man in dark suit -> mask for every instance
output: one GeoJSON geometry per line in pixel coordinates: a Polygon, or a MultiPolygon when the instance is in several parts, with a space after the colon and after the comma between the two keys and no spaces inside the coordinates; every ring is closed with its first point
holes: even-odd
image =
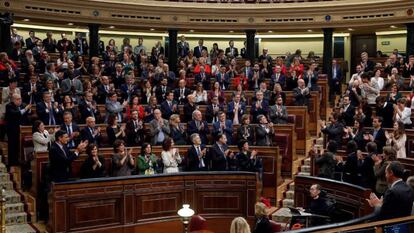
{"type": "Polygon", "coordinates": [[[37,40],[38,40],[40,39],[35,36],[35,32],[33,31],[29,31],[29,38],[28,38],[24,41],[26,41],[26,46],[27,50],[32,50],[36,45],[37,40]]]}
{"type": "Polygon", "coordinates": [[[264,99],[264,97],[263,92],[259,91],[257,92],[256,93],[256,101],[253,102],[251,107],[250,114],[252,115],[254,124],[255,123],[258,123],[258,116],[261,115],[267,116],[269,112],[269,105],[268,101],[264,99]]]}
{"type": "Polygon", "coordinates": [[[233,122],[233,124],[237,124],[241,123],[241,118],[244,113],[245,115],[246,109],[246,104],[243,102],[241,102],[241,98],[240,94],[236,94],[233,98],[233,101],[228,104],[227,109],[227,113],[228,119],[232,120],[233,122]]]}
{"type": "Polygon", "coordinates": [[[220,72],[216,74],[216,80],[220,85],[220,86],[223,91],[229,89],[230,81],[230,76],[226,72],[226,68],[225,66],[221,66],[220,68],[220,72]]]}
{"type": "Polygon", "coordinates": [[[287,124],[288,122],[288,115],[287,111],[286,106],[283,105],[283,100],[281,96],[277,96],[275,105],[271,106],[270,105],[269,114],[269,119],[272,123],[277,124],[287,124]]]}
{"type": "Polygon", "coordinates": [[[175,87],[176,77],[174,72],[169,70],[169,68],[168,64],[163,64],[162,67],[162,72],[157,73],[155,76],[155,83],[163,82],[162,81],[163,79],[167,79],[167,84],[169,88],[173,88],[175,87]]]}
{"type": "Polygon", "coordinates": [[[167,92],[165,101],[161,103],[161,107],[160,108],[162,113],[162,117],[165,119],[169,120],[171,115],[176,114],[180,115],[179,114],[179,110],[177,102],[174,100],[174,96],[173,92],[167,92]]]}
{"type": "Polygon", "coordinates": [[[226,113],[224,112],[219,112],[218,115],[219,120],[217,122],[213,123],[213,136],[216,136],[220,134],[225,134],[227,139],[227,143],[231,145],[233,141],[232,139],[233,129],[233,124],[231,120],[226,119],[226,113]]]}
{"type": "Polygon", "coordinates": [[[8,139],[8,165],[13,166],[18,164],[18,156],[20,153],[20,125],[24,125],[28,123],[28,115],[31,111],[31,104],[27,105],[24,104],[20,95],[18,94],[13,94],[12,97],[11,102],[6,105],[5,119],[6,127],[6,131],[8,139]]]}
{"type": "Polygon", "coordinates": [[[309,100],[311,97],[310,91],[308,87],[305,87],[305,83],[303,79],[300,79],[297,81],[299,86],[293,89],[294,105],[297,106],[307,106],[309,111],[309,100]]]}
{"type": "Polygon", "coordinates": [[[114,86],[110,84],[109,77],[105,76],[102,76],[101,79],[101,83],[97,88],[98,94],[98,98],[97,100],[98,104],[105,104],[107,99],[107,97],[111,92],[115,91],[114,88],[114,86]]]}
{"type": "Polygon", "coordinates": [[[228,46],[225,50],[225,55],[229,58],[234,58],[238,56],[238,49],[234,47],[234,42],[235,41],[231,40],[229,42],[229,48],[228,46]]]}
{"type": "Polygon", "coordinates": [[[189,43],[185,40],[185,36],[183,34],[180,39],[180,42],[177,43],[178,55],[179,56],[182,58],[186,57],[187,56],[190,49],[189,48],[189,43]]]}
{"type": "Polygon", "coordinates": [[[134,83],[134,77],[131,75],[125,75],[126,83],[121,85],[120,88],[121,93],[122,97],[123,100],[129,102],[127,103],[131,102],[133,96],[140,96],[140,90],[139,86],[134,83]]]}
{"type": "Polygon", "coordinates": [[[336,95],[341,93],[341,89],[342,75],[342,71],[340,65],[337,64],[337,60],[333,58],[332,63],[332,75],[328,76],[329,80],[329,96],[330,100],[334,100],[334,98],[336,95]]]}
{"type": "Polygon", "coordinates": [[[203,146],[200,136],[196,133],[195,133],[190,136],[190,139],[193,145],[188,149],[187,156],[187,162],[186,166],[188,171],[207,171],[208,169],[208,162],[206,156],[206,148],[204,144],[203,146]]]}
{"type": "Polygon", "coordinates": [[[211,170],[216,171],[226,171],[230,170],[235,167],[235,157],[234,152],[228,149],[226,134],[218,134],[216,137],[216,141],[212,147],[210,148],[209,155],[212,162],[212,166],[211,170]]]}
{"type": "Polygon", "coordinates": [[[219,103],[218,97],[216,96],[214,96],[211,100],[211,104],[208,105],[206,109],[205,116],[206,121],[209,123],[214,123],[218,121],[219,120],[218,113],[224,111],[224,105],[219,103]]]}
{"type": "Polygon", "coordinates": [[[38,80],[37,76],[33,75],[32,77],[31,75],[29,82],[25,82],[23,85],[23,89],[22,93],[23,97],[25,103],[35,104],[40,101],[39,94],[42,89],[42,85],[38,80]]]}
{"type": "Polygon", "coordinates": [[[276,65],[274,71],[273,75],[271,77],[270,83],[272,91],[273,89],[275,84],[278,83],[280,84],[283,89],[285,87],[285,83],[286,79],[285,75],[281,73],[281,69],[282,70],[280,65],[276,65]]]}
{"type": "Polygon", "coordinates": [[[183,108],[184,114],[184,122],[188,122],[192,120],[193,116],[193,112],[199,108],[195,102],[196,98],[193,94],[191,94],[187,96],[187,102],[184,106],[183,108]]]}
{"type": "Polygon", "coordinates": [[[178,103],[179,104],[185,104],[188,102],[187,99],[188,95],[192,94],[190,89],[186,87],[186,81],[183,79],[181,79],[178,84],[178,89],[177,87],[174,91],[174,98],[178,103]]]}
{"type": "Polygon", "coordinates": [[[62,53],[63,52],[73,51],[73,46],[71,41],[67,39],[67,37],[65,33],[62,33],[61,36],[62,39],[58,41],[57,46],[58,51],[62,53]]]}
{"type": "Polygon", "coordinates": [[[202,83],[204,89],[206,90],[210,90],[211,88],[211,78],[210,74],[209,74],[205,72],[205,68],[204,66],[200,66],[200,71],[199,73],[195,75],[195,79],[196,83],[202,83]]]}
{"type": "Polygon", "coordinates": [[[366,72],[373,71],[375,67],[375,63],[373,61],[369,60],[369,56],[367,52],[362,52],[361,55],[361,62],[360,64],[364,70],[364,72],[366,72]]]}
{"type": "Polygon", "coordinates": [[[340,109],[341,117],[343,121],[344,121],[346,126],[348,126],[352,127],[354,124],[355,107],[351,105],[350,99],[348,95],[345,95],[343,98],[343,105],[340,109]]]}
{"type": "Polygon", "coordinates": [[[404,172],[404,169],[401,163],[397,161],[393,161],[388,164],[385,170],[385,175],[387,182],[391,186],[384,194],[383,198],[379,199],[374,193],[371,193],[370,198],[367,200],[370,205],[375,208],[375,212],[378,213],[376,220],[383,220],[404,217],[411,215],[412,207],[414,199],[414,193],[411,187],[409,186],[402,180],[404,172]]]}
{"type": "Polygon", "coordinates": [[[263,60],[267,60],[270,67],[272,67],[273,60],[269,53],[268,54],[268,50],[267,48],[263,48],[262,52],[263,52],[259,57],[258,61],[259,61],[261,64],[263,60]]]}
{"type": "Polygon", "coordinates": [[[100,130],[101,131],[99,127],[96,127],[96,122],[95,118],[90,116],[86,118],[86,127],[83,128],[80,133],[81,139],[82,141],[86,141],[87,140],[89,144],[93,143],[97,145],[100,145],[101,134],[100,130]]]}
{"type": "Polygon", "coordinates": [[[206,145],[208,142],[208,135],[210,132],[207,121],[203,121],[202,118],[202,114],[199,110],[195,110],[192,115],[193,120],[192,120],[188,122],[187,131],[187,135],[191,135],[195,133],[196,133],[200,136],[202,143],[206,145]]]}
{"type": "Polygon", "coordinates": [[[168,85],[167,78],[163,78],[160,84],[156,86],[155,91],[155,95],[157,99],[158,103],[162,103],[166,98],[166,94],[171,91],[171,90],[168,85]]]}
{"type": "Polygon", "coordinates": [[[43,45],[45,49],[48,53],[55,53],[56,51],[57,44],[56,40],[51,37],[53,36],[52,32],[47,32],[47,38],[43,40],[43,45]]]}
{"type": "Polygon", "coordinates": [[[141,118],[140,120],[139,117],[138,110],[132,110],[130,119],[127,123],[126,125],[126,129],[127,145],[130,146],[137,146],[142,144],[144,140],[144,135],[145,135],[143,126],[143,122],[141,118]]]}
{"type": "Polygon", "coordinates": [[[376,99],[376,116],[378,116],[382,117],[382,127],[387,128],[393,128],[394,122],[394,118],[393,120],[394,114],[394,107],[392,103],[386,101],[386,98],[383,96],[378,96],[376,99]]]}
{"type": "Polygon", "coordinates": [[[339,113],[333,112],[330,117],[330,124],[328,125],[323,121],[321,121],[321,132],[327,135],[329,141],[332,140],[336,142],[338,146],[342,144],[342,137],[344,132],[343,129],[344,128],[343,124],[339,121],[339,117],[340,117],[339,113]]]}
{"type": "Polygon", "coordinates": [[[52,102],[51,99],[51,94],[48,92],[44,92],[43,95],[43,101],[36,104],[36,111],[39,118],[45,125],[58,125],[60,122],[59,115],[62,110],[59,106],[57,102],[52,102]]]}
{"type": "Polygon", "coordinates": [[[50,176],[53,182],[60,182],[67,181],[71,176],[71,165],[72,161],[78,158],[79,154],[85,149],[89,142],[85,141],[81,142],[76,148],[74,152],[70,151],[67,144],[70,139],[66,131],[60,130],[55,134],[56,141],[51,145],[49,152],[50,176]]]}
{"type": "Polygon", "coordinates": [[[94,99],[93,101],[93,94],[90,92],[86,92],[85,94],[85,98],[80,102],[79,106],[78,106],[81,117],[80,118],[80,123],[85,123],[87,118],[90,117],[98,118],[100,115],[99,111],[96,103],[94,99]]]}
{"type": "Polygon", "coordinates": [[[273,123],[268,121],[265,115],[259,115],[257,120],[259,124],[256,128],[255,126],[256,133],[255,131],[256,139],[256,145],[259,146],[270,146],[272,145],[274,132],[273,123]]]}
{"type": "Polygon", "coordinates": [[[60,127],[60,129],[64,130],[68,134],[69,140],[67,144],[68,149],[72,149],[76,147],[79,143],[80,129],[78,125],[74,122],[73,121],[73,117],[71,112],[67,111],[65,111],[63,115],[63,123],[60,127]]]}
{"type": "Polygon", "coordinates": [[[124,72],[122,63],[116,62],[115,65],[115,69],[111,74],[112,83],[114,83],[115,88],[120,88],[123,83],[124,85],[125,81],[125,72],[124,72]]]}
{"type": "Polygon", "coordinates": [[[383,152],[383,148],[386,144],[387,138],[386,140],[385,131],[382,127],[383,118],[379,116],[374,116],[373,119],[372,124],[374,129],[372,133],[373,134],[368,135],[368,141],[375,142],[377,146],[378,150],[378,153],[382,153],[383,152]]]}
{"type": "Polygon", "coordinates": [[[87,42],[85,38],[83,38],[81,33],[77,33],[76,35],[76,39],[73,40],[74,48],[75,48],[79,55],[88,55],[88,49],[89,47],[87,42]]]}
{"type": "Polygon", "coordinates": [[[260,84],[265,81],[265,80],[261,71],[260,73],[260,68],[259,64],[256,63],[253,68],[248,75],[249,89],[252,90],[256,90],[260,88],[260,84]]]}
{"type": "Polygon", "coordinates": [[[203,39],[199,39],[198,44],[198,46],[194,47],[194,56],[197,58],[201,57],[203,49],[204,50],[208,51],[207,50],[207,48],[208,47],[204,46],[203,45],[204,40],[203,39]]]}

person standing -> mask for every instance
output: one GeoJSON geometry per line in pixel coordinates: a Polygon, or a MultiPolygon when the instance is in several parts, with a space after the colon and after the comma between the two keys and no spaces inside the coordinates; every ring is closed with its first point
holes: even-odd
{"type": "Polygon", "coordinates": [[[49,152],[50,176],[53,182],[60,182],[67,181],[71,176],[71,171],[72,163],[86,147],[89,143],[86,141],[81,142],[75,149],[74,151],[70,151],[67,145],[70,139],[68,134],[65,130],[60,130],[55,133],[55,142],[51,146],[49,152]]]}
{"type": "Polygon", "coordinates": [[[20,155],[20,125],[25,125],[28,121],[28,115],[31,111],[31,104],[25,105],[22,101],[21,95],[17,94],[12,94],[11,102],[6,105],[5,122],[6,120],[6,131],[8,139],[8,166],[18,165],[18,155],[20,155]]]}
{"type": "Polygon", "coordinates": [[[411,214],[414,198],[414,192],[411,187],[406,184],[402,179],[404,171],[403,165],[397,161],[393,161],[385,168],[385,175],[387,182],[390,186],[381,199],[377,197],[374,193],[371,193],[370,198],[367,200],[371,207],[374,207],[377,214],[376,220],[382,220],[410,216],[411,214]]]}

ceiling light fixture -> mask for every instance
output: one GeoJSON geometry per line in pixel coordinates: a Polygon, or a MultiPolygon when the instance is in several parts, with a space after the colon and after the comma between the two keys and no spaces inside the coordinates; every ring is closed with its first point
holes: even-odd
{"type": "Polygon", "coordinates": [[[230,29],[229,33],[233,33],[235,31],[231,30],[230,29]]]}
{"type": "Polygon", "coordinates": [[[394,25],[393,25],[392,25],[389,27],[394,29],[398,27],[394,25]]]}
{"type": "Polygon", "coordinates": [[[71,26],[75,25],[73,23],[68,23],[67,25],[71,26]]]}
{"type": "Polygon", "coordinates": [[[268,33],[272,33],[274,31],[269,30],[268,33]]]}
{"type": "Polygon", "coordinates": [[[26,18],[24,19],[22,20],[26,22],[30,21],[31,20],[26,18]]]}
{"type": "Polygon", "coordinates": [[[354,31],[354,29],[352,28],[348,28],[348,31],[354,31]]]}
{"type": "Polygon", "coordinates": [[[150,28],[150,31],[154,31],[155,29],[154,28],[150,28]]]}
{"type": "Polygon", "coordinates": [[[188,31],[193,32],[195,31],[191,29],[191,30],[188,31]]]}
{"type": "Polygon", "coordinates": [[[108,27],[111,29],[114,29],[116,27],[112,25],[108,27]]]}
{"type": "Polygon", "coordinates": [[[313,32],[313,30],[312,29],[308,29],[307,32],[313,32]]]}

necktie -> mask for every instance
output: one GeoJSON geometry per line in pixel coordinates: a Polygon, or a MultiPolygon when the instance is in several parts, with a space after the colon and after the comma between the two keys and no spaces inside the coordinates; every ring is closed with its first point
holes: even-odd
{"type": "Polygon", "coordinates": [[[49,125],[54,125],[56,124],[53,111],[53,106],[52,108],[50,102],[49,105],[49,109],[50,107],[49,114],[49,125]]]}
{"type": "MultiPolygon", "coordinates": [[[[71,125],[67,125],[67,132],[70,137],[72,133],[71,126],[71,125]]],[[[74,142],[72,139],[69,143],[70,147],[74,147],[74,142]]]]}
{"type": "Polygon", "coordinates": [[[179,95],[183,97],[184,95],[184,89],[181,89],[181,94],[179,95]]]}

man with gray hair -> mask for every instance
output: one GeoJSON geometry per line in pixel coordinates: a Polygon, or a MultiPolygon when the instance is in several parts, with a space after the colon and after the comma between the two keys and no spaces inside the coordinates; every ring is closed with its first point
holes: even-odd
{"type": "Polygon", "coordinates": [[[208,123],[202,119],[202,114],[199,110],[195,110],[192,114],[192,119],[189,123],[188,121],[187,131],[188,135],[191,135],[195,133],[199,134],[200,137],[203,145],[208,143],[208,135],[210,132],[208,127],[208,123]]]}
{"type": "Polygon", "coordinates": [[[190,139],[193,144],[188,150],[187,157],[187,162],[186,166],[188,171],[204,171],[208,170],[208,165],[206,155],[206,150],[207,152],[205,145],[203,145],[200,137],[199,134],[195,133],[190,136],[190,139]]]}
{"type": "Polygon", "coordinates": [[[20,125],[24,125],[28,123],[28,114],[31,113],[31,104],[25,105],[22,101],[21,95],[16,93],[12,95],[11,102],[6,105],[5,119],[6,125],[6,130],[8,138],[8,166],[18,165],[18,157],[19,153],[20,145],[19,146],[20,125]]]}
{"type": "Polygon", "coordinates": [[[151,144],[154,145],[162,145],[162,144],[166,138],[170,135],[170,129],[168,120],[163,119],[161,113],[160,109],[155,109],[154,112],[154,118],[149,124],[150,133],[151,139],[151,144]]]}

